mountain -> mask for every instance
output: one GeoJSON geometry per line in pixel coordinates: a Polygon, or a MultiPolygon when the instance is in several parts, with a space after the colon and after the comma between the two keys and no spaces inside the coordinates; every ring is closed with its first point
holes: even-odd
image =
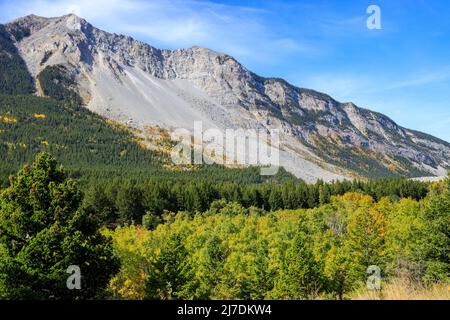
{"type": "Polygon", "coordinates": [[[281,79],[260,77],[243,66],[231,56],[200,47],[175,50],[160,50],[130,37],[108,33],[94,27],[86,21],[74,15],[52,18],[46,18],[30,15],[7,24],[3,27],[15,46],[9,50],[17,50],[33,79],[38,95],[65,96],[75,93],[82,104],[95,113],[144,132],[148,127],[158,126],[170,130],[176,128],[192,128],[194,121],[203,121],[204,128],[281,129],[280,164],[289,171],[306,181],[342,179],[356,177],[379,177],[397,175],[411,177],[444,175],[450,167],[450,144],[429,135],[401,127],[384,115],[357,107],[352,103],[342,103],[325,94],[313,90],[298,88],[281,79]]]}

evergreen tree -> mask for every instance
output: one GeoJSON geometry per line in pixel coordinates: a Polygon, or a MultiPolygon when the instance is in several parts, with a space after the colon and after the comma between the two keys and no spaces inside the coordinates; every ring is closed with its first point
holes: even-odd
{"type": "Polygon", "coordinates": [[[94,216],[101,225],[107,225],[116,222],[118,217],[116,211],[113,201],[106,195],[105,188],[101,185],[96,184],[91,187],[85,194],[83,204],[84,207],[88,208],[94,212],[94,216]]]}
{"type": "Polygon", "coordinates": [[[320,269],[320,265],[315,261],[311,246],[307,234],[301,227],[294,238],[291,246],[286,252],[278,280],[276,282],[273,294],[274,298],[289,299],[306,299],[311,298],[317,295],[321,292],[323,283],[322,271],[320,269]]]}
{"type": "Polygon", "coordinates": [[[329,203],[330,199],[330,191],[328,185],[323,185],[319,187],[319,204],[322,205],[329,203]]]}
{"type": "Polygon", "coordinates": [[[279,210],[283,208],[283,201],[282,196],[279,190],[276,189],[278,188],[274,188],[271,192],[269,197],[269,201],[270,209],[273,211],[279,210]]]}
{"type": "Polygon", "coordinates": [[[148,273],[148,278],[146,282],[146,298],[154,300],[191,299],[194,297],[196,288],[198,284],[194,277],[194,271],[188,259],[188,253],[183,243],[182,235],[178,234],[173,234],[167,239],[167,243],[161,249],[160,253],[151,264],[148,273]]]}
{"type": "Polygon", "coordinates": [[[0,293],[0,298],[14,299],[89,299],[101,296],[111,276],[118,271],[118,262],[112,253],[111,241],[98,233],[98,226],[92,218],[89,211],[81,209],[82,196],[74,180],[67,179],[62,168],[57,168],[57,161],[48,154],[42,153],[36,157],[35,162],[30,166],[26,166],[10,179],[12,185],[1,193],[0,204],[0,293]],[[69,266],[79,266],[81,274],[81,290],[69,290],[66,283],[69,276],[67,270],[69,266]]]}
{"type": "Polygon", "coordinates": [[[120,188],[117,194],[116,205],[120,221],[124,223],[129,222],[142,223],[142,218],[145,213],[145,209],[142,204],[142,196],[141,192],[137,187],[133,186],[125,186],[120,188]]]}

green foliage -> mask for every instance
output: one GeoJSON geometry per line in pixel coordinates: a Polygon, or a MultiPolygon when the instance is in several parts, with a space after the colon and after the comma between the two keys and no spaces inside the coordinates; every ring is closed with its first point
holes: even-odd
{"type": "MultiPolygon", "coordinates": [[[[17,171],[23,163],[28,163],[41,151],[48,152],[58,157],[64,164],[70,176],[80,178],[82,183],[89,188],[95,184],[108,184],[116,178],[126,185],[133,180],[143,181],[150,180],[168,182],[208,181],[212,183],[230,181],[241,183],[259,183],[267,181],[281,182],[298,180],[282,169],[275,177],[261,177],[259,168],[229,169],[219,166],[201,166],[190,171],[173,171],[164,169],[162,165],[168,162],[168,156],[145,149],[139,145],[130,131],[107,123],[99,116],[70,102],[32,96],[13,96],[0,94],[0,177],[2,186],[7,186],[7,176],[17,171]],[[2,121],[4,117],[13,121],[2,121]]],[[[164,195],[159,206],[164,209],[164,195]]]]}
{"type": "Polygon", "coordinates": [[[378,203],[374,203],[372,197],[354,193],[349,193],[342,196],[332,198],[331,204],[312,210],[308,222],[308,229],[313,229],[312,234],[316,260],[323,262],[326,291],[342,299],[346,293],[351,291],[365,281],[367,268],[372,265],[376,265],[384,270],[383,261],[377,258],[383,255],[382,246],[384,238],[384,216],[380,214],[376,208],[387,200],[382,200],[378,203]]]}
{"type": "Polygon", "coordinates": [[[386,243],[387,267],[386,274],[391,275],[396,274],[410,281],[420,281],[423,274],[424,265],[420,252],[420,241],[423,237],[424,220],[423,213],[423,203],[408,199],[401,199],[394,210],[391,210],[389,214],[389,227],[386,233],[386,243]]]}
{"type": "Polygon", "coordinates": [[[81,99],[75,91],[75,83],[70,76],[65,66],[59,65],[53,66],[48,66],[39,74],[37,78],[39,82],[41,88],[45,96],[51,97],[59,101],[65,101],[70,103],[76,106],[81,104],[81,99]]]}
{"type": "Polygon", "coordinates": [[[138,296],[153,298],[175,299],[179,297],[193,299],[304,299],[317,298],[346,299],[355,291],[366,285],[368,267],[375,265],[381,269],[382,286],[391,279],[399,278],[418,281],[433,276],[433,281],[446,282],[448,237],[444,238],[449,216],[444,198],[448,200],[447,187],[439,184],[427,198],[420,200],[404,199],[395,202],[385,197],[376,202],[371,196],[354,193],[331,197],[330,203],[313,209],[275,212],[268,213],[245,208],[237,203],[223,200],[215,201],[205,213],[193,215],[185,212],[164,215],[164,222],[150,231],[131,226],[112,231],[118,256],[128,256],[132,251],[133,259],[128,258],[119,275],[121,285],[114,284],[115,296],[126,299],[134,296],[129,293],[138,292],[138,296]],[[141,285],[143,277],[151,295],[141,285]],[[142,273],[127,271],[140,269],[142,273]],[[423,243],[430,243],[428,247],[423,247],[423,243]],[[171,245],[166,244],[171,239],[171,245]]]}
{"type": "Polygon", "coordinates": [[[145,211],[140,201],[142,197],[139,190],[132,186],[129,188],[124,188],[119,190],[116,195],[116,201],[118,218],[120,222],[136,222],[140,223],[145,212],[145,211]]]}
{"type": "Polygon", "coordinates": [[[182,236],[179,234],[174,234],[169,237],[159,253],[151,263],[149,268],[146,289],[146,299],[153,299],[169,300],[176,299],[191,299],[195,291],[196,284],[193,280],[193,269],[188,258],[188,253],[182,241],[182,236]]]}
{"type": "Polygon", "coordinates": [[[26,65],[15,46],[13,41],[3,25],[0,25],[0,94],[28,94],[34,91],[33,79],[29,73],[26,65]]]}
{"type": "MultiPolygon", "coordinates": [[[[348,298],[352,292],[365,284],[367,267],[377,264],[382,270],[383,281],[397,277],[428,281],[448,282],[448,213],[449,182],[432,185],[432,192],[422,200],[389,198],[385,197],[375,201],[371,196],[353,192],[323,200],[323,193],[346,191],[345,184],[317,184],[301,190],[303,204],[308,205],[308,201],[330,202],[315,208],[270,212],[251,206],[252,201],[261,201],[262,207],[269,205],[273,188],[277,187],[283,204],[295,202],[295,183],[251,185],[249,190],[226,183],[216,189],[205,183],[195,192],[180,184],[173,185],[175,194],[164,188],[172,184],[150,183],[141,188],[139,184],[111,185],[107,188],[94,184],[83,197],[74,181],[67,178],[54,159],[47,154],[41,154],[32,166],[27,166],[11,179],[11,186],[2,192],[0,204],[0,294],[2,298],[77,299],[105,297],[107,293],[113,299],[271,299],[348,298]],[[68,291],[65,286],[68,265],[80,265],[82,272],[82,284],[88,286],[79,291],[68,291]],[[170,213],[159,206],[158,198],[167,199],[167,204],[183,205],[185,195],[194,196],[185,203],[195,211],[170,213]],[[98,225],[106,222],[112,229],[98,233],[98,225]],[[218,199],[205,201],[204,194],[214,195],[218,199]],[[116,276],[117,264],[114,255],[120,259],[121,267],[116,276]],[[117,222],[136,223],[115,228],[117,222]],[[211,207],[202,213],[198,212],[209,202],[211,207]],[[260,197],[254,195],[255,190],[261,191],[260,197]],[[113,239],[113,248],[108,239],[110,235],[113,239]],[[108,292],[103,291],[109,281],[108,292]],[[142,222],[144,228],[134,225],[142,222]]],[[[389,183],[397,191],[414,193],[416,189],[405,188],[403,182],[389,183]]],[[[379,184],[349,183],[362,190],[379,184]]]]}
{"type": "Polygon", "coordinates": [[[74,109],[51,99],[40,98],[31,96],[10,96],[0,95],[0,116],[4,116],[17,121],[10,123],[0,122],[0,173],[4,180],[24,163],[30,162],[38,152],[44,151],[54,154],[63,162],[72,176],[78,176],[82,174],[86,176],[109,176],[113,173],[130,175],[161,169],[160,156],[150,151],[142,149],[138,144],[134,142],[132,134],[124,130],[114,128],[106,123],[98,116],[83,108],[74,109]]]}
{"type": "Polygon", "coordinates": [[[87,299],[101,296],[111,276],[117,271],[118,261],[113,257],[111,242],[98,233],[98,226],[92,219],[88,208],[81,209],[82,196],[74,180],[67,179],[62,168],[57,168],[56,160],[47,154],[41,153],[30,167],[26,166],[12,179],[10,187],[3,191],[0,198],[0,245],[3,249],[0,258],[0,298],[17,299],[87,299]],[[74,264],[81,268],[83,290],[69,290],[66,286],[67,268],[74,264]]]}
{"type": "Polygon", "coordinates": [[[425,261],[425,272],[424,277],[426,281],[431,281],[435,282],[442,281],[450,281],[450,177],[443,183],[435,187],[429,195],[424,214],[424,229],[425,235],[423,243],[423,257],[425,261]]]}
{"type": "Polygon", "coordinates": [[[217,176],[211,175],[211,181],[206,182],[192,173],[190,181],[186,181],[179,175],[174,173],[166,179],[162,178],[163,173],[154,173],[155,176],[142,181],[122,180],[122,179],[91,183],[91,187],[87,188],[87,202],[98,209],[98,216],[103,218],[105,209],[109,212],[105,224],[117,222],[121,223],[132,222],[141,223],[144,212],[151,212],[156,220],[160,220],[165,211],[173,212],[186,211],[191,213],[204,212],[210,208],[212,213],[227,206],[230,215],[248,212],[250,208],[257,208],[263,211],[273,211],[284,209],[314,208],[330,202],[331,196],[344,194],[348,192],[358,192],[371,195],[376,201],[389,196],[394,202],[403,197],[418,199],[425,197],[427,193],[427,184],[421,182],[398,179],[391,179],[363,182],[356,181],[352,182],[347,181],[325,184],[321,181],[309,185],[299,181],[295,183],[291,181],[282,183],[272,181],[264,183],[218,182],[213,180],[220,178],[220,172],[217,168],[217,176]],[[96,204],[97,198],[106,203],[103,207],[96,204]]]}
{"type": "MultiPolygon", "coordinates": [[[[275,177],[261,177],[259,168],[231,169],[216,165],[196,167],[178,171],[165,169],[167,156],[142,148],[130,131],[111,123],[83,108],[71,74],[65,66],[46,67],[38,76],[38,86],[47,99],[28,95],[34,91],[34,83],[8,32],[0,24],[0,177],[6,189],[0,191],[0,299],[86,299],[110,297],[117,299],[271,299],[346,298],[365,283],[367,266],[376,265],[382,269],[383,278],[401,277],[416,281],[448,283],[450,276],[450,180],[430,186],[426,183],[401,179],[387,179],[307,184],[281,169],[275,177]],[[82,290],[69,291],[66,286],[66,268],[71,265],[80,265],[82,274],[82,290]],[[40,154],[32,165],[23,167],[16,176],[6,179],[24,163],[29,163],[41,150],[57,155],[67,167],[68,175],[48,153],[40,154]],[[82,188],[67,176],[79,178],[82,188]]],[[[392,170],[381,165],[374,154],[368,155],[355,148],[338,148],[328,141],[318,139],[316,152],[327,151],[322,157],[368,176],[379,177],[392,175],[392,170]]],[[[323,121],[328,112],[315,112],[300,116],[288,110],[291,120],[300,124],[323,121]]],[[[420,175],[419,169],[410,169],[404,159],[396,158],[405,174],[420,175]]],[[[30,31],[20,29],[12,30],[17,40],[30,31]]],[[[271,112],[281,118],[281,109],[274,108],[271,112]]]]}
{"type": "Polygon", "coordinates": [[[323,284],[323,272],[321,269],[321,264],[315,260],[310,241],[302,227],[301,226],[294,238],[291,246],[286,252],[278,278],[274,289],[271,295],[273,298],[282,299],[305,299],[317,297],[318,293],[322,290],[323,284]]]}
{"type": "Polygon", "coordinates": [[[159,224],[163,222],[161,218],[161,217],[158,216],[151,212],[147,212],[142,218],[142,226],[148,229],[149,230],[154,230],[159,224]]]}
{"type": "Polygon", "coordinates": [[[114,224],[117,219],[117,210],[113,202],[109,199],[105,193],[105,190],[98,185],[93,185],[90,190],[86,191],[83,201],[83,207],[90,207],[90,210],[95,213],[94,217],[99,225],[101,224],[110,225],[114,224]]]}

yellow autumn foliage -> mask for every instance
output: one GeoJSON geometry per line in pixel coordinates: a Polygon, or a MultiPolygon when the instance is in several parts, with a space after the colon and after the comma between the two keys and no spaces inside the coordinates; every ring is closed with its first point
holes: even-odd
{"type": "Polygon", "coordinates": [[[313,262],[318,269],[324,282],[323,286],[329,286],[327,290],[318,291],[310,295],[317,299],[392,299],[441,298],[449,297],[444,289],[448,284],[440,284],[434,287],[420,288],[414,283],[399,282],[399,275],[407,275],[413,267],[418,238],[423,232],[424,223],[422,207],[425,202],[408,199],[395,200],[384,198],[377,202],[372,197],[358,193],[349,193],[331,198],[331,203],[312,209],[284,210],[267,213],[254,208],[247,209],[236,203],[223,203],[212,205],[210,211],[193,215],[183,212],[164,215],[164,222],[151,231],[134,225],[122,227],[107,232],[113,239],[115,255],[122,261],[122,269],[110,282],[109,289],[114,299],[129,299],[136,300],[148,298],[149,287],[155,292],[162,289],[160,297],[175,299],[179,296],[190,299],[264,299],[291,298],[276,285],[284,281],[282,274],[287,253],[292,246],[301,225],[307,237],[313,262]],[[383,273],[383,289],[381,293],[364,289],[368,266],[378,265],[383,273]],[[189,285],[185,287],[178,285],[176,293],[164,272],[171,276],[179,274],[172,267],[182,262],[186,264],[183,270],[188,270],[189,285]],[[173,253],[184,252],[180,257],[173,253]],[[182,239],[178,243],[172,239],[182,239]]]}
{"type": "Polygon", "coordinates": [[[3,117],[0,117],[0,120],[4,123],[15,123],[19,122],[17,120],[17,118],[9,117],[5,116],[1,116],[3,117]]]}

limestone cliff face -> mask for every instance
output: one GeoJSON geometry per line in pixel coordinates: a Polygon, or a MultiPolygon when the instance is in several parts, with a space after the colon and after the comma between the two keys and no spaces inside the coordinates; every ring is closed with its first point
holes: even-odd
{"type": "Polygon", "coordinates": [[[25,61],[31,74],[35,77],[47,66],[64,65],[77,84],[78,90],[88,108],[105,116],[137,127],[156,124],[168,128],[192,126],[194,121],[203,121],[206,127],[231,128],[281,128],[283,145],[281,164],[298,176],[310,182],[319,178],[329,180],[355,176],[382,176],[396,174],[407,176],[443,175],[450,167],[450,144],[425,134],[403,128],[384,115],[360,108],[351,103],[340,103],[329,96],[312,90],[298,88],[281,79],[259,77],[230,56],[200,47],[175,50],[161,50],[129,37],[108,33],[97,29],[84,20],[74,15],[55,18],[28,16],[7,24],[6,28],[16,41],[16,45],[25,61]]]}

